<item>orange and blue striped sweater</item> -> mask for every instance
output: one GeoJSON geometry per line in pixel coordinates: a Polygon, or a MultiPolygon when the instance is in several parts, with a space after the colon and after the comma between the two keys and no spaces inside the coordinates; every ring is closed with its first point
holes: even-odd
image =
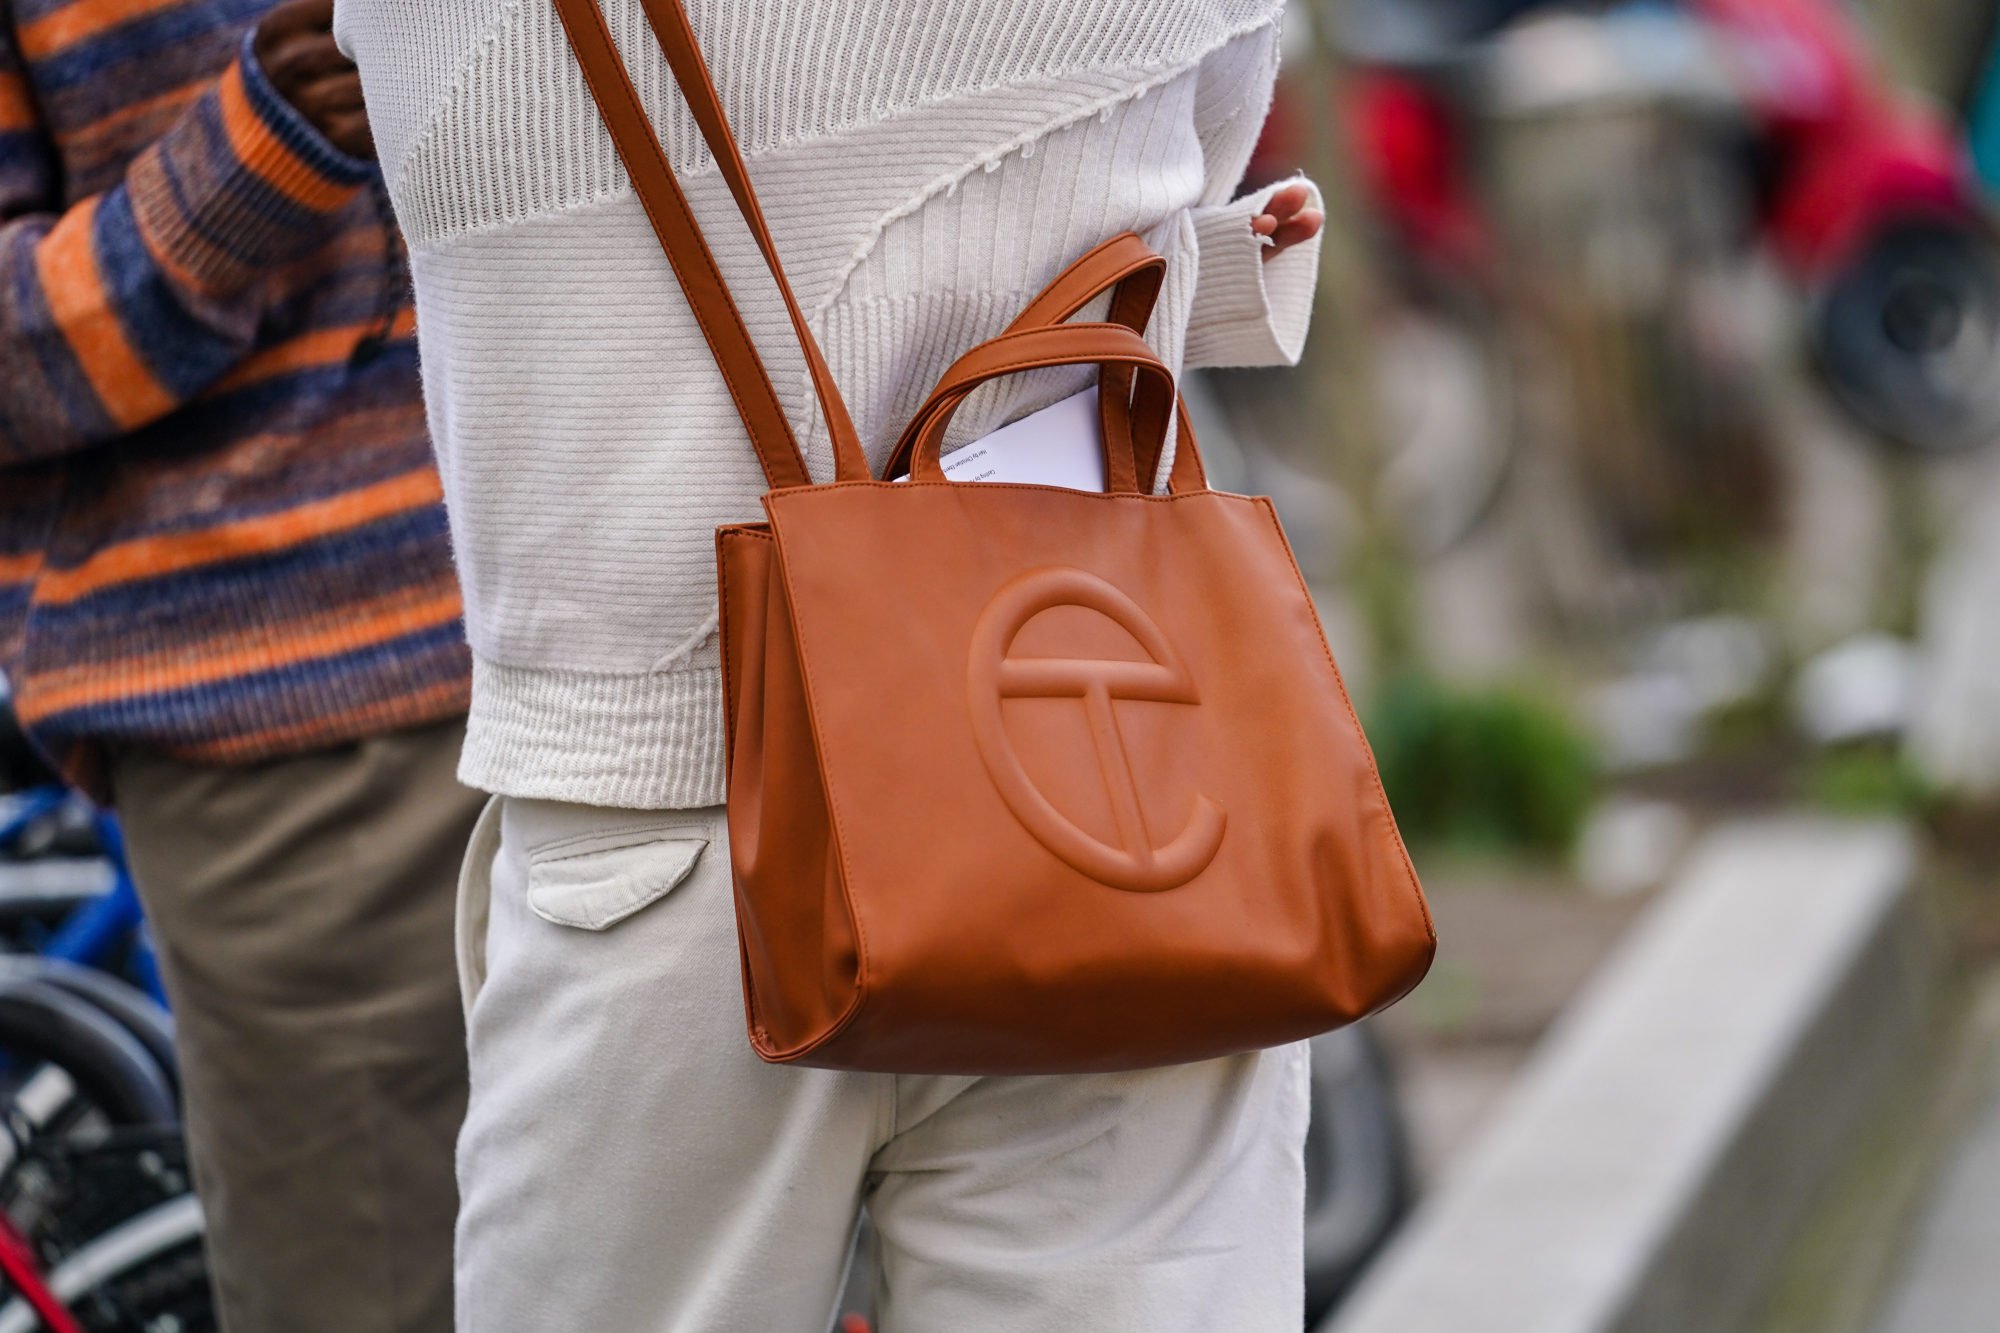
{"type": "Polygon", "coordinates": [[[197,761],[238,762],[310,750],[463,712],[469,671],[438,483],[424,428],[406,274],[375,169],[335,151],[267,84],[249,52],[248,33],[271,0],[0,0],[0,661],[30,734],[81,784],[96,788],[104,747],[146,748],[197,761]]]}

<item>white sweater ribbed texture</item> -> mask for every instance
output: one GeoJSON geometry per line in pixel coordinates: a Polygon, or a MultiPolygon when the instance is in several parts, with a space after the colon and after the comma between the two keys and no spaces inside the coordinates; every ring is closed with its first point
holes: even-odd
{"type": "MultiPolygon", "coordinates": [[[[473,704],[461,777],[487,791],[627,808],[688,808],[722,800],[722,739],[713,537],[718,524],[757,519],[764,482],[727,392],[591,103],[549,0],[338,0],[335,32],[359,65],[390,194],[411,247],[427,408],[444,480],[474,659],[473,704]]],[[[1316,243],[1264,262],[1248,223],[1264,196],[1230,201],[1267,110],[1278,57],[1280,0],[691,0],[688,7],[792,281],[875,464],[950,361],[1000,330],[1067,262],[1112,233],[1134,228],[1170,258],[1169,279],[1148,337],[1171,365],[1268,364],[1296,360],[1310,313],[1316,243]]],[[[605,16],[781,394],[815,476],[831,477],[831,454],[784,311],[632,0],[604,0],[605,16]]],[[[986,387],[957,415],[954,444],[1081,388],[1090,372],[1062,369],[986,387]]]]}

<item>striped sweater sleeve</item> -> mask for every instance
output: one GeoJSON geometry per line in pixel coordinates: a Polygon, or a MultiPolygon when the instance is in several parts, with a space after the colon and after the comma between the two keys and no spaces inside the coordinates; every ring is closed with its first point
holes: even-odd
{"type": "Polygon", "coordinates": [[[365,183],[374,167],[335,150],[266,81],[245,40],[237,59],[162,137],[134,158],[118,184],[63,207],[55,152],[42,129],[13,31],[0,24],[0,465],[46,459],[131,432],[176,410],[228,370],[252,348],[268,294],[267,273],[316,247],[332,230],[332,218],[365,183]]]}

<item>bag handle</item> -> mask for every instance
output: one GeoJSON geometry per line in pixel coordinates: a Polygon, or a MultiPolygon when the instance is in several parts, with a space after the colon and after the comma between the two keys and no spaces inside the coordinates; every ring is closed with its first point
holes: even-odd
{"type": "MultiPolygon", "coordinates": [[[[1108,289],[1114,291],[1107,319],[1143,335],[1164,280],[1167,261],[1134,233],[1126,232],[1108,239],[1065,269],[1009,326],[1007,333],[1063,323],[1108,289]]],[[[1131,371],[1123,366],[1104,365],[1100,400],[1107,451],[1111,441],[1130,437],[1135,474],[1147,492],[1156,478],[1165,434],[1150,421],[1134,424],[1126,410],[1131,371]]],[[[1209,488],[1184,400],[1176,398],[1173,407],[1178,442],[1168,484],[1169,492],[1177,495],[1209,488]]],[[[913,440],[907,431],[892,457],[896,461],[884,476],[895,476],[910,470],[905,456],[913,440]]],[[[1115,490],[1114,473],[1107,454],[1107,490],[1115,490]]],[[[943,393],[952,379],[949,371],[937,390],[943,393]]]]}
{"type": "Polygon", "coordinates": [[[1121,324],[1143,335],[1164,281],[1167,261],[1135,233],[1128,231],[1106,240],[1074,261],[1044,288],[1004,331],[1008,333],[1065,322],[1107,289],[1114,293],[1107,321],[1121,324]]]}
{"type": "MultiPolygon", "coordinates": [[[[1167,262],[1138,236],[1128,231],[1108,239],[1075,260],[1044,288],[1003,332],[1009,334],[1065,322],[1106,291],[1113,293],[1107,320],[1143,335],[1164,280],[1167,262]]],[[[1111,483],[1123,477],[1116,443],[1130,438],[1131,371],[1122,365],[1106,364],[1101,372],[1100,409],[1109,489],[1136,489],[1111,483]]],[[[910,472],[915,435],[907,427],[886,461],[882,475],[890,479],[910,472]]],[[[933,397],[951,380],[949,371],[933,391],[933,397]]],[[[1134,476],[1145,474],[1148,469],[1135,467],[1134,476]]]]}
{"type": "MultiPolygon", "coordinates": [[[[1168,489],[1170,494],[1182,494],[1210,489],[1199,453],[1185,399],[1178,398],[1176,404],[1177,448],[1169,477],[1168,489]]],[[[1159,458],[1155,454],[1145,470],[1156,473],[1159,458]]]]}
{"type": "MultiPolygon", "coordinates": [[[[1168,482],[1168,493],[1178,495],[1210,489],[1185,400],[1176,393],[1167,400],[1177,432],[1177,447],[1168,482]]],[[[952,394],[949,410],[953,412],[980,382],[1027,367],[983,373],[981,366],[968,366],[972,353],[951,367],[898,443],[893,458],[906,459],[914,452],[919,424],[926,424],[934,402],[952,394]]],[[[1137,478],[1154,479],[1159,463],[1159,449],[1146,447],[1145,438],[1134,440],[1137,478]]],[[[1086,354],[1048,362],[1047,364],[1089,363],[1093,358],[1086,354]]],[[[1129,367],[1105,361],[1103,371],[1118,369],[1130,375],[1129,367]]],[[[915,471],[908,462],[890,476],[915,471]]],[[[1163,375],[1169,373],[1162,362],[1158,368],[1163,375]]],[[[1110,486],[1107,471],[1107,491],[1117,488],[1110,486]]]]}
{"type": "MultiPolygon", "coordinates": [[[[613,143],[715,358],[772,489],[811,484],[811,478],[781,402],[620,57],[597,0],[554,0],[555,7],[613,143]]],[[[837,481],[869,480],[871,474],[846,406],[792,291],[681,0],[641,0],[644,13],[694,119],[781,294],[808,367],[833,448],[837,481]]]]}
{"type": "MultiPolygon", "coordinates": [[[[1113,291],[1107,319],[1143,336],[1166,276],[1166,261],[1133,232],[1116,235],[1085,254],[1048,285],[1008,327],[1007,333],[1066,322],[1106,289],[1113,291]]],[[[1157,450],[1149,450],[1142,440],[1162,438],[1165,419],[1135,422],[1129,405],[1133,392],[1132,370],[1116,363],[1104,363],[1100,371],[1099,414],[1106,461],[1107,491],[1138,491],[1140,477],[1150,478],[1155,470],[1141,462],[1148,452],[1157,460],[1157,450]],[[1129,461],[1116,444],[1129,440],[1129,461]]]]}
{"type": "MultiPolygon", "coordinates": [[[[989,380],[1025,371],[1062,365],[1093,364],[1137,375],[1133,423],[1156,421],[1163,431],[1172,415],[1175,392],[1174,377],[1142,337],[1123,325],[1107,323],[1062,324],[1006,333],[975,348],[956,361],[906,429],[904,437],[910,448],[912,481],[945,481],[940,460],[941,441],[955,411],[974,390],[989,380]]],[[[1124,459],[1122,486],[1108,478],[1107,490],[1129,492],[1137,490],[1130,449],[1121,452],[1107,439],[1107,464],[1124,459]]]]}

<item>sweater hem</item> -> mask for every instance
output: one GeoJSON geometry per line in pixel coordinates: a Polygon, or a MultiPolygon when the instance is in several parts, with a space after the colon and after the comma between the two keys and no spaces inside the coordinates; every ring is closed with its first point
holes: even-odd
{"type": "Polygon", "coordinates": [[[109,781],[109,754],[120,750],[145,751],[188,764],[218,767],[242,767],[314,754],[402,732],[436,725],[464,717],[469,703],[463,677],[441,681],[425,689],[385,693],[335,715],[311,718],[297,725],[250,735],[225,735],[195,740],[134,734],[76,736],[64,731],[29,730],[30,738],[68,782],[98,804],[115,808],[116,794],[109,781]]]}
{"type": "Polygon", "coordinates": [[[623,809],[699,809],[721,804],[724,798],[723,689],[721,669],[711,666],[657,672],[607,673],[502,665],[474,655],[472,703],[459,777],[466,785],[508,797],[552,800],[623,809]]]}

